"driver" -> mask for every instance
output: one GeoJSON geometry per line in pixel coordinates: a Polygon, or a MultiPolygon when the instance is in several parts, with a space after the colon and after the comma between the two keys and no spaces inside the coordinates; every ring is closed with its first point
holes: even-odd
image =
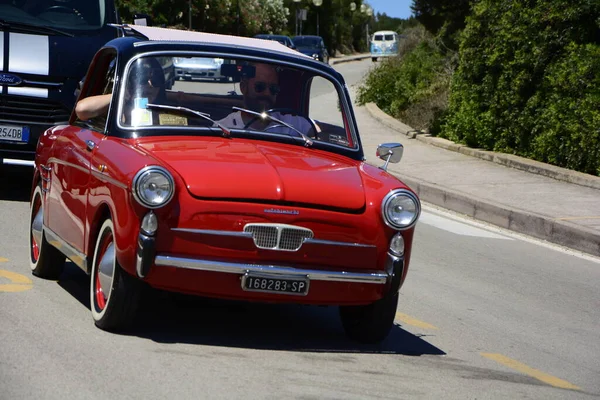
{"type": "MultiPolygon", "coordinates": [[[[280,92],[279,75],[274,66],[267,64],[258,63],[253,65],[255,69],[254,77],[243,77],[240,83],[240,89],[243,95],[244,107],[249,110],[261,113],[274,108],[276,103],[277,97],[280,92]]],[[[247,124],[252,123],[248,127],[259,130],[268,130],[274,133],[281,133],[298,136],[298,133],[276,122],[266,119],[258,118],[254,115],[239,111],[235,111],[218,122],[231,129],[243,129],[247,124]]],[[[296,115],[288,114],[283,114],[276,111],[269,113],[269,115],[291,125],[301,132],[308,135],[313,132],[311,136],[314,136],[314,127],[307,118],[296,115]]]]}

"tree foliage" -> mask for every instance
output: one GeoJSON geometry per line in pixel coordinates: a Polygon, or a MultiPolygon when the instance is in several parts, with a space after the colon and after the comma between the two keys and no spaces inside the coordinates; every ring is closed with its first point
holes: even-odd
{"type": "Polygon", "coordinates": [[[301,0],[297,2],[289,0],[115,0],[123,22],[132,23],[136,12],[150,15],[155,25],[189,29],[191,15],[191,30],[247,36],[263,33],[283,34],[293,36],[301,30],[301,34],[322,36],[331,53],[337,52],[368,51],[367,24],[370,32],[381,29],[397,30],[402,20],[389,17],[384,14],[369,16],[361,10],[361,4],[368,4],[363,0],[323,0],[322,6],[316,7],[312,0],[301,0]],[[307,19],[296,24],[296,11],[306,9],[307,19]],[[353,12],[349,6],[353,1],[356,7],[353,12]]]}
{"type": "Polygon", "coordinates": [[[191,17],[191,29],[206,32],[252,36],[258,33],[278,33],[286,28],[289,16],[289,10],[284,5],[284,0],[142,0],[117,0],[117,5],[121,18],[126,22],[132,22],[135,13],[144,13],[151,16],[155,25],[172,26],[185,29],[190,27],[190,15],[191,17]]]}
{"type": "Polygon", "coordinates": [[[467,26],[461,38],[459,67],[454,77],[449,110],[443,132],[445,136],[472,146],[517,154],[592,174],[600,174],[600,2],[593,0],[551,0],[498,2],[493,0],[480,0],[475,5],[473,15],[467,19],[467,26]]]}
{"type": "Polygon", "coordinates": [[[443,0],[414,0],[411,8],[417,20],[430,32],[434,35],[438,36],[447,47],[453,50],[457,48],[457,34],[464,30],[466,17],[469,15],[472,1],[466,0],[455,0],[451,1],[443,0]]]}

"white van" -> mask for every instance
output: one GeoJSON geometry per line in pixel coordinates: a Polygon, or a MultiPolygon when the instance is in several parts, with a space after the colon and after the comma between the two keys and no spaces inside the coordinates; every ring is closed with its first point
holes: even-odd
{"type": "Polygon", "coordinates": [[[377,31],[372,35],[370,47],[370,51],[373,63],[380,57],[396,56],[398,53],[399,39],[400,37],[397,32],[393,31],[377,31]]]}

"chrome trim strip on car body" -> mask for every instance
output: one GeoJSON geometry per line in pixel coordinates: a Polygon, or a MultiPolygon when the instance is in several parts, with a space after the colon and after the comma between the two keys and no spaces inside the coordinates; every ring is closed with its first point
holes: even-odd
{"type": "Polygon", "coordinates": [[[369,284],[386,284],[390,277],[387,273],[380,271],[366,271],[356,272],[307,269],[296,268],[284,266],[243,263],[226,262],[178,257],[162,254],[158,254],[155,259],[156,266],[172,267],[202,271],[217,272],[243,275],[249,272],[267,274],[271,276],[306,277],[314,281],[326,281],[369,284]]]}
{"type": "Polygon", "coordinates": [[[308,244],[324,245],[343,246],[351,247],[372,248],[376,248],[376,246],[374,245],[364,244],[358,243],[342,242],[326,240],[316,239],[312,238],[314,239],[308,239],[303,243],[308,244]]]}
{"type": "Polygon", "coordinates": [[[121,182],[116,179],[109,176],[105,173],[103,173],[92,168],[91,172],[93,176],[104,182],[106,182],[114,185],[122,189],[127,190],[128,190],[128,186],[125,184],[121,182]]]}
{"type": "Polygon", "coordinates": [[[74,248],[65,241],[57,234],[48,228],[44,224],[43,230],[48,242],[63,253],[67,257],[75,264],[85,272],[89,274],[88,267],[88,263],[86,255],[80,252],[74,248]]]}
{"type": "MultiPolygon", "coordinates": [[[[248,232],[236,231],[229,231],[211,230],[201,229],[179,228],[171,228],[172,231],[196,234],[211,235],[219,236],[242,237],[248,238],[252,239],[252,233],[248,232]]],[[[376,248],[375,245],[364,244],[358,243],[344,242],[316,239],[305,239],[304,244],[326,245],[341,246],[353,247],[370,248],[376,248]]]]}
{"type": "Polygon", "coordinates": [[[223,236],[241,237],[252,238],[252,233],[248,232],[236,231],[228,231],[212,230],[200,229],[178,228],[171,228],[172,231],[183,232],[188,233],[208,235],[223,236]]]}

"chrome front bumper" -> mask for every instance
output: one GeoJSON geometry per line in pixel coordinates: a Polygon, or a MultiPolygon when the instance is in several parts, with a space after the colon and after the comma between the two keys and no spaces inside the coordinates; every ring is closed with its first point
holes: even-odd
{"type": "Polygon", "coordinates": [[[158,267],[165,266],[202,271],[218,272],[242,275],[249,272],[268,274],[276,276],[278,275],[288,277],[307,277],[312,281],[327,281],[372,284],[386,284],[391,277],[387,272],[375,271],[350,272],[342,271],[333,271],[310,269],[305,269],[274,265],[239,263],[177,257],[158,254],[155,259],[155,265],[158,267]]]}

